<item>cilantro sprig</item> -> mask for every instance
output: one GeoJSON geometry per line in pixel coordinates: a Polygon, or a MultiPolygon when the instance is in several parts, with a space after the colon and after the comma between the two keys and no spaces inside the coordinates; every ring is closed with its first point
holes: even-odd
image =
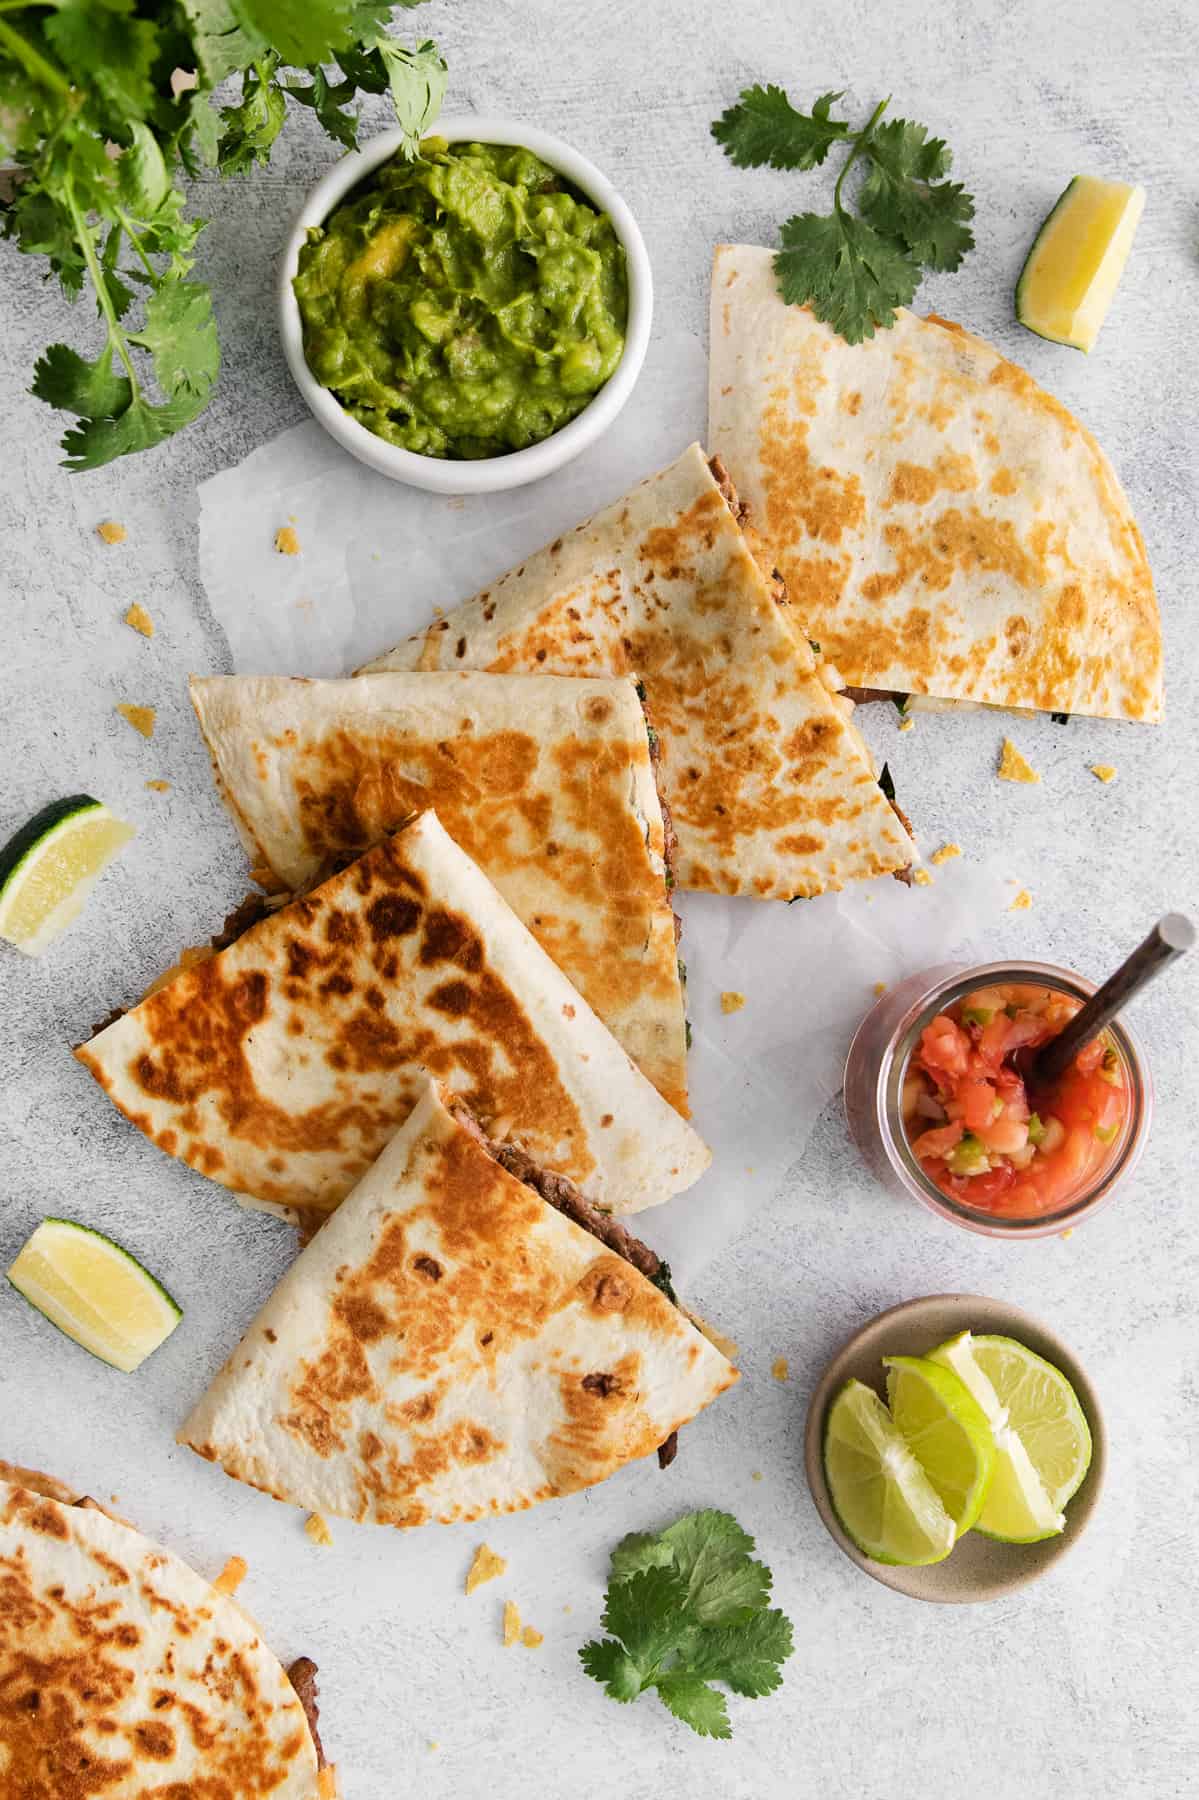
{"type": "Polygon", "coordinates": [[[356,118],[346,107],[359,93],[390,93],[404,135],[404,154],[414,156],[441,103],[446,67],[431,41],[409,48],[385,32],[393,10],[421,0],[105,0],[4,0],[0,7],[0,161],[17,167],[14,196],[4,209],[3,233],[27,254],[43,256],[69,301],[90,287],[103,333],[102,346],[90,359],[63,343],[52,344],[35,364],[33,393],[76,418],[61,440],[68,469],[89,470],[160,442],[196,418],[210,401],[221,356],[209,289],[192,275],[203,219],[186,217],[180,178],[211,168],[229,176],[268,162],[292,101],[310,108],[326,131],[349,149],[356,143],[356,118]],[[230,77],[240,78],[240,94],[219,106],[214,91],[230,77]]]}
{"type": "Polygon", "coordinates": [[[974,201],[962,185],[946,180],[953,159],[943,139],[929,137],[925,126],[903,118],[881,122],[890,99],[881,100],[860,131],[831,114],[845,91],[821,94],[808,115],[796,110],[780,86],[752,86],[712,125],[712,133],[736,166],[802,171],[821,167],[836,145],[849,151],[837,178],[830,214],[806,212],[792,216],[782,225],[775,265],[779,288],[786,302],[807,306],[852,345],[894,324],[896,308],[911,303],[925,269],[952,273],[973,246],[974,201]],[[845,197],[846,179],[856,164],[866,169],[853,210],[845,197]]]}
{"type": "Polygon", "coordinates": [[[768,1607],[771,1583],[770,1569],[752,1557],[755,1542],[729,1513],[706,1509],[685,1516],[659,1533],[628,1535],[612,1553],[610,1577],[602,1623],[608,1636],[588,1642],[579,1650],[583,1666],[614,1700],[628,1704],[652,1689],[671,1713],[702,1736],[726,1739],[732,1735],[725,1696],[710,1683],[720,1681],[737,1695],[754,1698],[772,1693],[782,1682],[782,1665],[793,1650],[792,1624],[782,1612],[768,1607]]]}

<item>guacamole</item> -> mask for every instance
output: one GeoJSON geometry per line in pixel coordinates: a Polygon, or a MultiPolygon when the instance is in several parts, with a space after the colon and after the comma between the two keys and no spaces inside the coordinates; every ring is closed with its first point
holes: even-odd
{"type": "Polygon", "coordinates": [[[339,205],[302,248],[294,288],[302,318],[305,356],[314,375],[362,425],[389,443],[417,453],[451,459],[483,458],[514,451],[549,437],[583,409],[613,373],[622,355],[627,314],[625,253],[607,215],[598,211],[555,170],[524,148],[429,139],[415,164],[396,159],[384,165],[339,205]]]}

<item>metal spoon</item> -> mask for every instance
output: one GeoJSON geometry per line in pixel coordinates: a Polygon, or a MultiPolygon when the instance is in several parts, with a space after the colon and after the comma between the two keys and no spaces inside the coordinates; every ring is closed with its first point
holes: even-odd
{"type": "Polygon", "coordinates": [[[1084,1045],[1100,1035],[1133,996],[1145,987],[1166,965],[1193,947],[1197,932],[1190,919],[1179,913],[1168,913],[1154,927],[1148,935],[1085,1004],[1065,1029],[1034,1056],[1030,1073],[1031,1083],[1044,1088],[1059,1079],[1084,1045]]]}

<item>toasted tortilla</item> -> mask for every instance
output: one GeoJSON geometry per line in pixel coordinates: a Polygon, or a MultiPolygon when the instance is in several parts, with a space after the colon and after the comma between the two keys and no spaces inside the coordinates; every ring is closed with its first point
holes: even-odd
{"type": "Polygon", "coordinates": [[[479,864],[514,911],[666,1099],[687,1116],[685,1011],[664,857],[666,842],[642,707],[632,682],[458,673],[385,674],[343,681],[231,676],[191,681],[192,700],[222,788],[254,865],[266,865],[283,887],[296,892],[391,832],[414,813],[431,806],[457,844],[479,864]]]}
{"type": "Polygon", "coordinates": [[[360,672],[471,667],[496,672],[544,671],[565,675],[636,675],[645,686],[650,723],[660,732],[664,751],[660,776],[678,836],[677,877],[681,887],[766,898],[805,896],[904,868],[914,859],[911,840],[877,786],[868,753],[851,720],[851,705],[828,691],[802,625],[796,622],[780,588],[763,573],[742,525],[736,494],[694,444],[676,462],[464,604],[360,672]]]}
{"type": "Polygon", "coordinates": [[[946,320],[899,311],[894,327],[851,347],[807,310],[785,304],[777,290],[771,250],[723,245],[716,252],[712,283],[709,429],[712,449],[725,458],[809,629],[850,687],[1154,722],[1162,715],[1162,647],[1157,606],[1144,543],[1118,479],[1093,437],[1063,406],[990,345],[946,320]]]}
{"type": "Polygon", "coordinates": [[[315,1800],[319,1755],[305,1710],[287,1675],[240,1607],[173,1555],[95,1507],[70,1504],[28,1486],[0,1484],[0,1793],[26,1800],[137,1800],[150,1795],[200,1794],[211,1800],[315,1800]]]}
{"type": "Polygon", "coordinates": [[[500,1137],[510,1135],[547,1167],[570,1177],[591,1199],[618,1214],[658,1203],[694,1183],[711,1158],[699,1138],[649,1083],[475,865],[429,810],[331,879],[248,930],[229,947],[181,973],[75,1052],[120,1109],[160,1147],[238,1193],[303,1212],[328,1212],[342,1200],[405,1118],[432,1071],[500,1137]]]}
{"type": "Polygon", "coordinates": [[[404,1527],[507,1513],[600,1482],[627,1463],[649,1454],[737,1379],[737,1372],[656,1285],[496,1162],[478,1137],[450,1113],[431,1081],[411,1116],[337,1213],[294,1263],[178,1435],[180,1440],[236,1478],[306,1510],[404,1527]]]}

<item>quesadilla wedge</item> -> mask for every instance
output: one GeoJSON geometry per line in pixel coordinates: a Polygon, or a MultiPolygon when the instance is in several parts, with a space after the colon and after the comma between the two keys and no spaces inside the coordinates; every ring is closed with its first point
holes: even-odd
{"type": "Polygon", "coordinates": [[[431,806],[455,842],[476,861],[529,930],[664,1097],[687,1116],[685,1011],[668,883],[672,835],[655,786],[654,745],[633,682],[451,672],[379,675],[342,681],[232,676],[191,681],[191,697],[224,795],[255,866],[267,866],[284,889],[300,890],[387,835],[415,812],[431,806]]]}
{"type": "Polygon", "coordinates": [[[240,1194],[302,1212],[328,1212],[340,1202],[406,1117],[432,1070],[500,1136],[509,1136],[548,1168],[575,1181],[589,1199],[618,1214],[658,1203],[694,1183],[711,1158],[699,1138],[649,1083],[432,812],[428,810],[327,882],[275,911],[219,952],[183,971],[75,1052],[119,1107],[158,1146],[240,1194]]]}
{"type": "Polygon", "coordinates": [[[987,343],[947,321],[899,310],[895,326],[856,346],[778,294],[770,250],[722,245],[716,252],[711,293],[710,440],[731,469],[807,626],[854,693],[857,689],[1061,712],[1154,721],[1162,714],[1162,649],[1157,604],[1143,541],[1118,479],[1093,437],[1063,406],[987,343]]]}
{"type": "Polygon", "coordinates": [[[0,1463],[0,1794],[21,1800],[136,1800],[149,1796],[202,1795],[205,1800],[317,1800],[337,1793],[333,1770],[326,1767],[317,1727],[314,1662],[300,1658],[289,1677],[234,1599],[172,1554],[52,1479],[0,1463]]]}
{"type": "Polygon", "coordinates": [[[179,1434],[179,1441],[274,1498],[326,1514],[407,1527],[515,1511],[602,1481],[627,1463],[658,1449],[663,1466],[673,1458],[677,1429],[738,1379],[737,1371],[676,1306],[664,1265],[616,1223],[589,1206],[572,1183],[486,1137],[472,1117],[430,1082],[408,1120],[346,1201],[293,1264],[179,1434]]]}
{"type": "Polygon", "coordinates": [[[829,692],[803,628],[793,619],[781,581],[762,573],[743,525],[743,511],[724,468],[693,444],[676,462],[428,628],[360,671],[460,668],[584,675],[635,674],[645,687],[650,721],[663,737],[662,785],[678,837],[676,870],[679,886],[753,897],[790,899],[840,887],[848,880],[902,870],[914,859],[910,836],[877,787],[868,752],[852,723],[850,703],[829,692]]]}

